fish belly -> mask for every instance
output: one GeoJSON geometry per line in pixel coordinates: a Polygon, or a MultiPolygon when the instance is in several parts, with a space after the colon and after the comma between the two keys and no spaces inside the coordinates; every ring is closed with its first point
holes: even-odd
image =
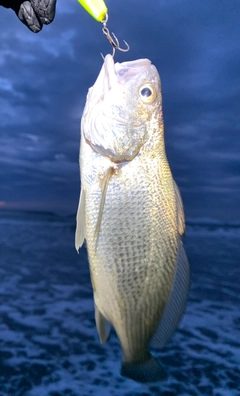
{"type": "Polygon", "coordinates": [[[120,164],[109,181],[102,215],[99,234],[95,236],[95,229],[98,217],[101,198],[101,179],[111,164],[109,160],[98,155],[85,143],[83,143],[81,157],[81,179],[86,201],[85,211],[86,229],[86,238],[95,303],[101,313],[114,327],[122,346],[125,361],[144,360],[149,342],[155,332],[167,301],[172,284],[175,269],[178,241],[176,218],[176,207],[172,176],[165,156],[160,155],[150,159],[145,155],[138,156],[131,162],[120,164]]]}

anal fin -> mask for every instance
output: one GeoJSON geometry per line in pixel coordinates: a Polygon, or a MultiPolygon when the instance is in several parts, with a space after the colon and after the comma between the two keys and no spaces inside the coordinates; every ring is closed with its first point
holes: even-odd
{"type": "Polygon", "coordinates": [[[151,341],[150,346],[154,348],[163,348],[170,339],[174,333],[183,315],[186,305],[188,294],[190,279],[189,266],[186,254],[181,240],[179,240],[178,253],[177,257],[176,270],[171,292],[167,303],[156,332],[151,341]]]}

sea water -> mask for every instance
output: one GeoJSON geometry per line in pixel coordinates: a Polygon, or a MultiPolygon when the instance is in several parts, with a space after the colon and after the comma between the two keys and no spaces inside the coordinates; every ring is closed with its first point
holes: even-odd
{"type": "Polygon", "coordinates": [[[153,351],[154,355],[161,361],[168,375],[167,381],[155,384],[142,385],[120,376],[121,349],[113,331],[106,344],[100,345],[94,321],[94,311],[86,251],[84,246],[77,255],[74,246],[75,221],[73,216],[63,217],[49,213],[17,212],[0,211],[0,396],[86,396],[90,395],[111,396],[146,396],[151,395],[176,396],[190,395],[240,396],[240,223],[225,224],[210,220],[189,220],[184,242],[191,267],[191,287],[185,315],[174,337],[162,351],[153,351]]]}

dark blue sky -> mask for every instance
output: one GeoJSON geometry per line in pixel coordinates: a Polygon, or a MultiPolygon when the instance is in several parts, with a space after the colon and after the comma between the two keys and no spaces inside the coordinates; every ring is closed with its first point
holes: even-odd
{"type": "MultiPolygon", "coordinates": [[[[116,53],[116,62],[148,57],[159,70],[162,82],[166,148],[172,171],[182,193],[187,218],[217,218],[225,221],[240,220],[240,4],[239,0],[213,0],[209,1],[195,0],[108,0],[109,14],[109,28],[115,32],[119,39],[126,39],[132,48],[127,54],[116,53]]],[[[10,10],[0,9],[0,199],[2,207],[11,208],[37,209],[76,212],[79,194],[79,170],[78,163],[79,141],[79,124],[88,88],[94,83],[102,63],[100,52],[107,54],[111,49],[101,30],[101,24],[95,21],[84,11],[76,0],[58,0],[56,17],[53,23],[38,34],[31,33],[10,10]]]]}

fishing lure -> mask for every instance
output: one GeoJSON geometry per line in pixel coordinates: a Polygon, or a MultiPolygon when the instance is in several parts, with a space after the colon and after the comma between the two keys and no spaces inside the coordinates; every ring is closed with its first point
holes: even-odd
{"type": "Polygon", "coordinates": [[[78,0],[79,2],[91,16],[99,22],[101,22],[105,19],[108,9],[106,5],[103,0],[78,0]]]}
{"type": "Polygon", "coordinates": [[[112,56],[114,57],[116,49],[122,52],[127,52],[130,48],[128,44],[125,40],[123,40],[126,46],[126,48],[121,48],[118,40],[114,33],[112,33],[112,35],[107,27],[108,16],[108,12],[107,14],[108,9],[106,5],[103,0],[78,0],[79,2],[83,7],[93,18],[99,22],[102,22],[103,25],[102,30],[103,33],[107,38],[112,46],[113,50],[112,56]]]}

